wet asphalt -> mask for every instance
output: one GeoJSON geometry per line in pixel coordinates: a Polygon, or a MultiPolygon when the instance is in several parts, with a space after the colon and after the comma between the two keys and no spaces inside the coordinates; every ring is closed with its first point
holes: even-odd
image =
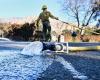
{"type": "Polygon", "coordinates": [[[100,80],[100,51],[86,51],[82,52],[77,52],[68,54],[58,55],[62,57],[67,61],[70,62],[77,71],[82,73],[83,74],[89,78],[87,79],[83,79],[73,78],[73,75],[68,70],[63,67],[63,65],[58,62],[54,61],[53,64],[48,67],[47,70],[42,73],[41,74],[40,78],[37,79],[40,80],[100,80]]]}
{"type": "Polygon", "coordinates": [[[100,80],[100,51],[91,51],[77,52],[73,53],[71,52],[68,54],[58,54],[54,57],[55,56],[33,56],[35,57],[29,56],[21,55],[15,52],[15,54],[12,50],[12,54],[10,51],[10,55],[4,55],[0,56],[1,61],[0,62],[0,80],[100,80]],[[66,68],[64,68],[70,66],[66,63],[66,61],[72,65],[76,71],[78,71],[82,75],[87,76],[87,79],[82,78],[80,79],[74,76],[72,72],[66,68]],[[57,58],[59,58],[58,62],[57,59],[57,58]],[[64,64],[66,64],[65,67],[64,66],[64,64]],[[4,57],[3,60],[2,57],[3,57],[4,57]],[[59,61],[61,60],[62,62],[59,61]]]}
{"type": "MultiPolygon", "coordinates": [[[[16,45],[15,41],[14,43],[11,42],[11,43],[6,42],[8,43],[1,43],[0,48],[0,80],[100,80],[100,51],[89,51],[73,52],[69,52],[69,54],[64,53],[62,54],[57,54],[54,56],[48,55],[50,56],[29,56],[21,55],[20,52],[21,49],[19,48],[15,49],[11,47],[9,48],[5,46],[5,45],[13,43],[11,44],[16,45]],[[70,63],[73,68],[77,71],[75,74],[76,76],[77,72],[78,72],[87,77],[87,79],[75,77],[74,76],[73,74],[75,71],[74,72],[68,69],[68,67],[71,67],[66,63],[70,63]],[[61,60],[62,58],[62,62],[60,62],[60,58],[61,60]],[[5,50],[7,50],[6,53],[5,55],[5,50]],[[5,47],[1,46],[2,45],[4,45],[4,46],[5,47]],[[59,59],[57,62],[58,57],[59,59]],[[16,51],[17,49],[17,53],[16,51]],[[64,65],[65,64],[67,65],[64,65]]],[[[91,44],[89,43],[87,44],[81,43],[81,45],[78,43],[73,43],[75,44],[69,43],[70,46],[91,46],[91,44]]],[[[93,45],[100,45],[100,43],[93,43],[93,45]]],[[[24,43],[22,44],[26,45],[29,43],[24,43]]],[[[21,43],[17,43],[18,46],[21,43]]]]}

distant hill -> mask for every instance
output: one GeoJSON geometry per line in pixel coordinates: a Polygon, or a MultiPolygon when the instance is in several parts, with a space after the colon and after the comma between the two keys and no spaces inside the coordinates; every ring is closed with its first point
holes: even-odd
{"type": "Polygon", "coordinates": [[[13,23],[19,24],[23,24],[27,22],[31,23],[31,22],[35,20],[37,18],[34,16],[29,16],[25,17],[18,17],[6,18],[0,18],[0,23],[8,23],[15,24],[13,23]]]}
{"type": "MultiPolygon", "coordinates": [[[[29,16],[25,17],[20,17],[6,18],[0,18],[0,23],[4,23],[15,24],[23,24],[27,22],[32,23],[30,22],[34,22],[37,18],[36,16],[29,16]]],[[[64,29],[71,30],[73,29],[73,26],[67,25],[69,24],[64,23],[61,21],[53,19],[50,19],[50,23],[52,28],[52,31],[54,31],[58,34],[62,34],[61,33],[64,29]]],[[[41,27],[42,29],[42,26],[41,27]]]]}

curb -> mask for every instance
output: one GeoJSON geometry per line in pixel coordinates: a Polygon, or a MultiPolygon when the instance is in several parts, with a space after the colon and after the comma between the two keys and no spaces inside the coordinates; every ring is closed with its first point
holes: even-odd
{"type": "Polygon", "coordinates": [[[71,51],[90,51],[95,50],[99,51],[100,50],[100,46],[86,46],[84,47],[68,47],[68,50],[71,51]]]}

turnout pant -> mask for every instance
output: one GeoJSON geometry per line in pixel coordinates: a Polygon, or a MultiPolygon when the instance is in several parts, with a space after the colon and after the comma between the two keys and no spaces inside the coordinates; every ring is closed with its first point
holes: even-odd
{"type": "Polygon", "coordinates": [[[49,21],[45,21],[41,23],[43,23],[43,40],[46,41],[51,41],[51,26],[49,21]]]}

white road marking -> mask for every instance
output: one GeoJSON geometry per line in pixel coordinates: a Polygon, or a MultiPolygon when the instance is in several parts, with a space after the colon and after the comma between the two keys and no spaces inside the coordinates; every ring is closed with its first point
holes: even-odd
{"type": "Polygon", "coordinates": [[[63,57],[57,56],[56,61],[61,63],[64,67],[64,68],[69,70],[73,76],[73,78],[75,78],[83,80],[87,80],[89,78],[76,70],[75,69],[72,65],[72,64],[65,60],[63,57]]]}

